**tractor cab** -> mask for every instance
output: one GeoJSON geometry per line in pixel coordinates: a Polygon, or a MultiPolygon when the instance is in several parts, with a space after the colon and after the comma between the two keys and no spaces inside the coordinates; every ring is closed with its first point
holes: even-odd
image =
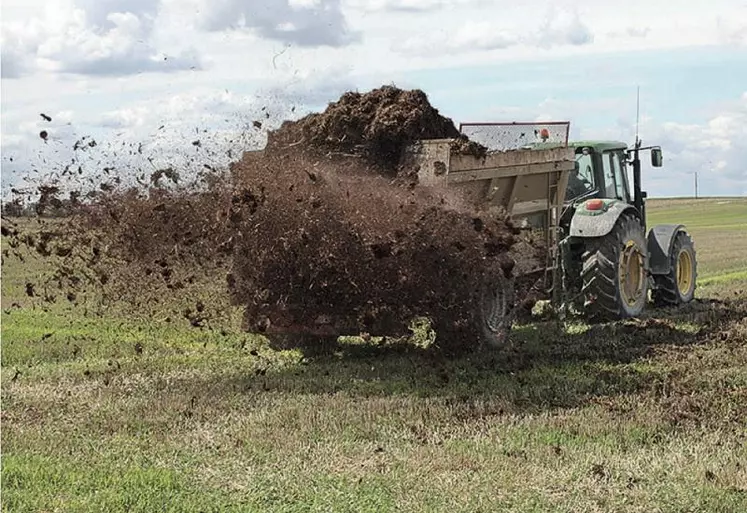
{"type": "MultiPolygon", "coordinates": [[[[605,204],[621,202],[636,208],[645,227],[645,193],[640,190],[640,165],[635,148],[629,150],[626,143],[617,141],[576,141],[567,144],[575,150],[575,167],[569,172],[565,198],[565,204],[572,207],[578,207],[593,199],[603,199],[605,204]],[[633,169],[633,188],[631,189],[628,173],[628,166],[633,169]]],[[[660,168],[662,164],[661,148],[655,147],[651,149],[651,166],[660,168]]],[[[569,208],[565,215],[571,216],[575,208],[569,208]]]]}
{"type": "Polygon", "coordinates": [[[614,199],[631,203],[631,193],[628,183],[626,166],[627,162],[626,154],[627,146],[624,142],[606,141],[582,141],[568,144],[575,149],[575,168],[570,171],[566,191],[566,202],[574,202],[580,200],[593,198],[614,199]]]}
{"type": "MultiPolygon", "coordinates": [[[[629,159],[631,151],[625,142],[596,140],[594,141],[584,141],[568,142],[567,146],[574,149],[575,157],[575,167],[569,173],[565,197],[565,204],[579,204],[585,200],[597,198],[622,201],[629,204],[634,204],[634,192],[631,188],[628,178],[628,165],[633,163],[629,159]]],[[[542,142],[526,145],[521,148],[525,149],[546,149],[560,147],[559,143],[542,142]]],[[[652,165],[657,166],[652,154],[652,165]]],[[[660,152],[658,156],[660,162],[660,152]]]]}

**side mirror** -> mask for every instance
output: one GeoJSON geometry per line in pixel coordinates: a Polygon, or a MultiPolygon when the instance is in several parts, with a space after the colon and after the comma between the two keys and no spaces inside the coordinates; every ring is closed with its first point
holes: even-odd
{"type": "Polygon", "coordinates": [[[662,152],[660,148],[652,148],[651,151],[651,165],[654,167],[662,167],[663,163],[663,157],[662,152]]]}

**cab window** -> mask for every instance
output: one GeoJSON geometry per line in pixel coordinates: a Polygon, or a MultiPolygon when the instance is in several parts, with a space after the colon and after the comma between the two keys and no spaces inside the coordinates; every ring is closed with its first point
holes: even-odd
{"type": "Polygon", "coordinates": [[[569,174],[566,195],[567,200],[573,199],[592,191],[595,187],[595,183],[593,169],[593,163],[591,155],[579,153],[575,159],[575,168],[569,174]]]}
{"type": "Polygon", "coordinates": [[[628,202],[630,201],[629,193],[627,185],[624,153],[620,151],[616,151],[611,155],[613,171],[616,182],[616,189],[617,197],[622,200],[628,202]]]}
{"type": "Polygon", "coordinates": [[[603,153],[602,158],[605,193],[604,196],[607,198],[616,198],[628,202],[629,197],[626,185],[624,163],[622,156],[622,152],[617,151],[603,153]]]}

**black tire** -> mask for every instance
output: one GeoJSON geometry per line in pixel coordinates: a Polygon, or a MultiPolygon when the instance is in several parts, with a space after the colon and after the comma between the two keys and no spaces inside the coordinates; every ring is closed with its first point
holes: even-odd
{"type": "Polygon", "coordinates": [[[582,290],[584,298],[584,313],[590,320],[607,321],[639,316],[645,307],[648,297],[648,257],[644,231],[638,219],[630,213],[622,213],[612,230],[607,236],[585,240],[585,250],[582,257],[582,290]],[[622,266],[626,262],[628,271],[623,274],[622,266]],[[625,283],[621,285],[621,277],[625,283]]]}
{"type": "Polygon", "coordinates": [[[515,293],[515,279],[500,276],[496,279],[486,284],[481,291],[480,302],[480,310],[477,317],[479,325],[479,332],[483,345],[494,348],[500,348],[506,345],[513,320],[515,293]]]}
{"type": "Polygon", "coordinates": [[[697,275],[697,264],[695,248],[691,237],[685,231],[680,231],[675,236],[669,256],[670,270],[667,275],[654,275],[655,288],[652,292],[652,299],[656,307],[676,306],[687,303],[693,300],[696,287],[697,275]],[[686,280],[678,280],[680,271],[688,275],[686,280]]]}

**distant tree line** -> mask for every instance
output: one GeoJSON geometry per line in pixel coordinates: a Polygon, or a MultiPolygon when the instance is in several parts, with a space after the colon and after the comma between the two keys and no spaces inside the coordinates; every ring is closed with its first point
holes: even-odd
{"type": "Polygon", "coordinates": [[[70,202],[62,199],[61,204],[54,206],[49,205],[43,206],[37,201],[29,202],[28,203],[14,200],[2,203],[2,213],[3,217],[38,217],[59,218],[71,215],[74,210],[74,208],[70,202]]]}
{"type": "Polygon", "coordinates": [[[69,216],[81,205],[80,198],[80,194],[76,192],[71,192],[68,198],[60,199],[58,196],[59,190],[55,187],[39,187],[40,196],[38,200],[34,201],[27,201],[22,197],[17,197],[9,201],[2,202],[1,207],[3,217],[40,217],[57,218],[69,216]]]}

